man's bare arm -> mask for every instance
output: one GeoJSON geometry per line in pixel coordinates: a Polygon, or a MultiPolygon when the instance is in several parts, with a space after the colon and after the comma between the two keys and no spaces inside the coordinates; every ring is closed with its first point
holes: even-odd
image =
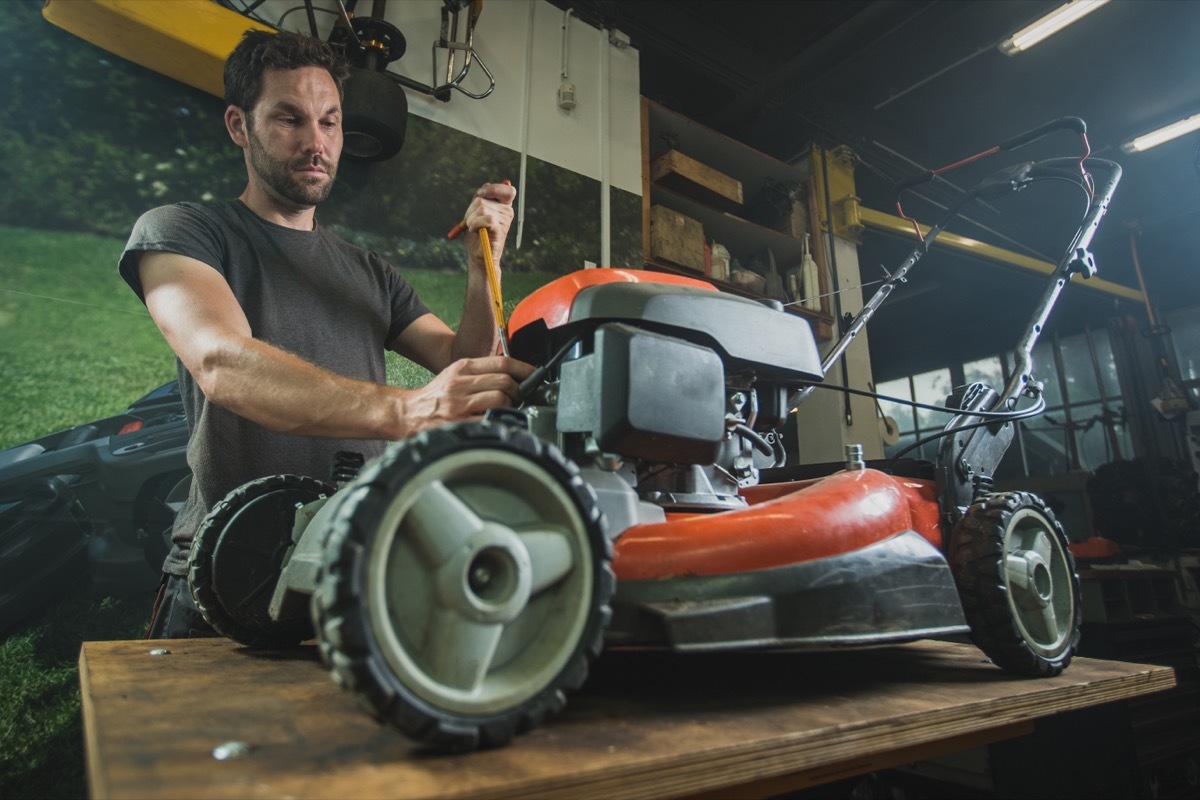
{"type": "Polygon", "coordinates": [[[275,431],[327,437],[396,439],[451,421],[479,416],[492,407],[511,404],[516,399],[518,382],[532,370],[528,365],[501,356],[455,362],[422,389],[407,390],[346,378],[254,338],[244,314],[222,276],[203,262],[173,253],[146,252],[138,264],[147,308],[176,354],[210,401],[275,431]]]}

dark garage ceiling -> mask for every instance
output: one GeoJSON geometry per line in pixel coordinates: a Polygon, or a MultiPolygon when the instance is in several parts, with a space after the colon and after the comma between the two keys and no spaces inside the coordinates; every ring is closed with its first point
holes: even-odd
{"type": "MultiPolygon", "coordinates": [[[[783,161],[797,159],[811,142],[850,145],[860,160],[856,173],[858,192],[867,207],[894,212],[893,182],[917,172],[950,163],[1059,116],[1085,118],[1094,155],[1118,161],[1125,170],[1115,201],[1093,245],[1103,279],[1137,288],[1129,240],[1133,227],[1149,298],[1158,312],[1200,303],[1200,281],[1193,262],[1200,249],[1200,132],[1140,154],[1124,154],[1118,147],[1126,139],[1200,110],[1200,3],[1189,0],[1116,0],[1025,53],[1010,57],[997,50],[998,42],[1061,3],[1038,0],[802,2],[659,0],[551,0],[587,22],[624,31],[640,53],[642,94],[783,161]]],[[[872,359],[879,378],[1009,349],[1023,327],[1042,280],[1025,272],[940,250],[916,266],[910,284],[895,293],[870,326],[872,359]]],[[[976,205],[950,230],[1020,253],[1057,262],[1084,207],[1079,189],[1066,186],[1033,189],[987,206],[976,205]]],[[[1011,162],[1078,153],[1078,139],[1063,132],[1034,146],[947,174],[954,186],[937,182],[905,205],[924,222],[931,223],[959,191],[1011,162]]],[[[1147,320],[1144,306],[1071,285],[1050,321],[1065,333],[1102,326],[1115,312],[1147,320]]],[[[870,231],[859,251],[865,281],[879,275],[877,264],[898,264],[911,246],[901,239],[870,231]]]]}

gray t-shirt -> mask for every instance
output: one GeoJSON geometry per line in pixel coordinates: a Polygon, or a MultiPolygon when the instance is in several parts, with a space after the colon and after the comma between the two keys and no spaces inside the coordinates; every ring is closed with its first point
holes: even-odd
{"type": "MultiPolygon", "coordinates": [[[[119,264],[120,274],[144,303],[145,299],[137,269],[137,253],[162,250],[195,258],[221,272],[243,310],[255,337],[324,368],[347,377],[381,383],[386,381],[384,350],[412,321],[429,312],[406,281],[380,255],[352,246],[318,225],[311,231],[299,231],[264,221],[238,200],[213,203],[181,203],[150,210],[137,221],[119,264]]],[[[189,372],[178,362],[177,368],[190,434],[187,457],[193,476],[190,494],[175,523],[172,549],[163,570],[184,576],[191,542],[207,511],[231,491],[248,481],[274,474],[299,474],[329,481],[335,454],[342,450],[362,453],[368,460],[382,452],[385,442],[308,437],[277,433],[207,401],[189,372]]]]}

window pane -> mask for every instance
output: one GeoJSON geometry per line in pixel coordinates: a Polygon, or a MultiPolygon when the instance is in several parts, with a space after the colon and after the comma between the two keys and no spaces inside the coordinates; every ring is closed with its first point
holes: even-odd
{"type": "Polygon", "coordinates": [[[1200,306],[1180,311],[1172,311],[1169,318],[1172,341],[1174,345],[1179,372],[1182,380],[1187,381],[1200,380],[1200,306]]]}
{"type": "Polygon", "coordinates": [[[1053,352],[1053,341],[1043,338],[1035,345],[1032,356],[1032,371],[1034,379],[1042,382],[1044,389],[1044,394],[1048,408],[1054,408],[1062,405],[1062,399],[1053,352]]]}
{"type": "Polygon", "coordinates": [[[1091,404],[1072,408],[1072,414],[1076,424],[1084,426],[1077,434],[1081,465],[1084,470],[1094,470],[1102,465],[1116,460],[1119,455],[1127,458],[1132,455],[1129,448],[1129,433],[1126,426],[1114,417],[1107,425],[1101,404],[1091,404]]]}
{"type": "MultiPolygon", "coordinates": [[[[944,406],[947,397],[951,392],[951,376],[948,367],[913,376],[912,380],[916,402],[944,406]]],[[[949,419],[948,414],[917,408],[918,427],[922,429],[941,429],[949,419]]]]}
{"type": "Polygon", "coordinates": [[[1029,474],[1041,476],[1065,474],[1070,468],[1066,444],[1065,432],[1063,426],[1053,425],[1043,416],[1023,422],[1022,437],[1029,474]]]}
{"type": "MultiPolygon", "coordinates": [[[[1121,393],[1115,361],[1112,351],[1111,342],[1107,330],[1092,331],[1092,337],[1101,374],[1104,394],[1111,404],[1120,405],[1121,393]]],[[[1200,327],[1196,332],[1200,335],[1200,327]]]]}
{"type": "MultiPolygon", "coordinates": [[[[904,434],[900,436],[897,445],[885,448],[885,456],[889,458],[893,457],[898,453],[913,445],[918,438],[923,438],[936,431],[924,431],[918,435],[913,433],[904,434]]],[[[940,440],[934,440],[906,453],[904,458],[932,460],[936,458],[937,450],[940,440]]]]}
{"type": "Polygon", "coordinates": [[[1105,442],[1102,407],[1096,402],[1070,406],[1070,411],[1074,433],[1074,438],[1080,469],[1090,470],[1112,459],[1105,457],[1105,442]]]}
{"type": "MultiPolygon", "coordinates": [[[[896,445],[889,446],[885,447],[884,452],[885,458],[892,458],[909,446],[915,441],[915,436],[909,432],[909,434],[901,435],[896,445]]],[[[920,458],[916,452],[910,452],[906,454],[906,458],[920,458]]]]}
{"type": "MultiPolygon", "coordinates": [[[[914,428],[914,421],[913,410],[911,406],[882,399],[879,402],[884,415],[889,416],[895,419],[901,432],[911,432],[914,428]]],[[[908,377],[885,382],[876,386],[876,390],[879,394],[904,400],[911,400],[912,396],[908,377]]]]}
{"type": "Polygon", "coordinates": [[[970,384],[974,382],[983,382],[998,392],[1002,391],[1005,383],[1002,366],[998,355],[985,359],[964,363],[963,368],[965,384],[970,384]]]}
{"type": "Polygon", "coordinates": [[[1096,371],[1093,365],[1086,335],[1077,335],[1060,339],[1060,348],[1067,391],[1068,401],[1072,404],[1097,400],[1099,396],[1096,378],[1096,371]]]}

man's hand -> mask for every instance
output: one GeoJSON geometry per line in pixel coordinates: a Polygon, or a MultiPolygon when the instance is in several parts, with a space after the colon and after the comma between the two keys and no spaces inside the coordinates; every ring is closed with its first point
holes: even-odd
{"type": "Polygon", "coordinates": [[[487,227],[495,262],[499,265],[504,248],[505,240],[514,215],[512,204],[516,196],[516,189],[507,183],[487,183],[478,189],[463,218],[466,224],[468,233],[466,240],[469,264],[472,269],[483,270],[484,264],[478,230],[487,227]]]}
{"type": "Polygon", "coordinates": [[[423,388],[412,391],[406,401],[407,434],[453,422],[481,418],[490,408],[510,406],[519,402],[519,383],[534,372],[534,367],[524,362],[504,356],[492,356],[458,360],[441,372],[423,388]]]}

